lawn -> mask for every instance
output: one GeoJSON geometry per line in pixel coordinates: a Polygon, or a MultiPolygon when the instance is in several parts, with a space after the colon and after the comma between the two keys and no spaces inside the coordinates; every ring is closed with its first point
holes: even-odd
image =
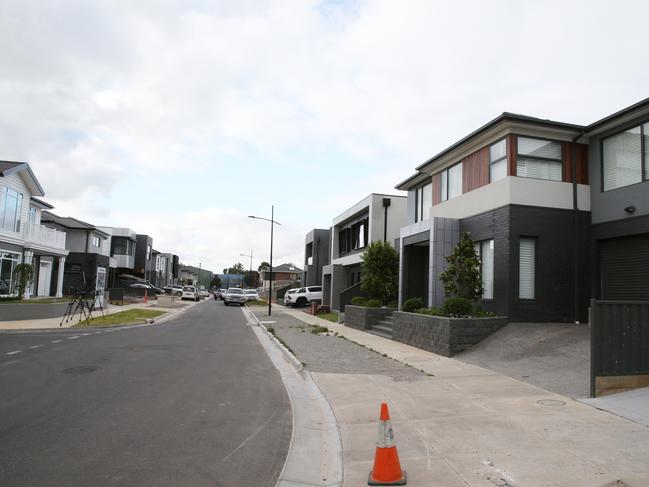
{"type": "Polygon", "coordinates": [[[246,302],[246,305],[251,306],[267,306],[267,301],[263,300],[250,300],[246,302]]]}
{"type": "Polygon", "coordinates": [[[320,318],[327,320],[334,323],[338,323],[338,313],[334,312],[331,312],[327,313],[323,313],[317,314],[317,317],[320,318]]]}
{"type": "MultiPolygon", "coordinates": [[[[88,322],[83,321],[71,327],[75,328],[95,327],[121,325],[143,323],[145,323],[147,319],[155,318],[165,314],[167,312],[147,309],[132,309],[111,314],[104,317],[99,316],[94,318],[88,322]]],[[[95,311],[95,316],[97,315],[97,311],[95,311]]]]}

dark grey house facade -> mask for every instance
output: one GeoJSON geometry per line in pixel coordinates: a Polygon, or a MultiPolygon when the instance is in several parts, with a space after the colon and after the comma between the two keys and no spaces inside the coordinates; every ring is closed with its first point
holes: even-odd
{"type": "Polygon", "coordinates": [[[445,298],[439,275],[446,267],[445,257],[450,255],[463,232],[469,232],[481,260],[483,283],[482,308],[515,321],[583,321],[587,319],[588,297],[588,267],[587,234],[590,221],[590,190],[588,186],[587,146],[574,141],[584,131],[581,126],[504,113],[419,166],[416,174],[396,187],[408,191],[408,225],[401,229],[398,245],[400,252],[400,305],[409,298],[420,296],[428,306],[440,306],[445,298]]]}
{"type": "Polygon", "coordinates": [[[590,242],[592,270],[590,294],[592,298],[610,300],[636,300],[649,301],[649,98],[592,124],[585,129],[584,139],[588,141],[589,151],[589,169],[591,192],[592,224],[590,231],[590,242]]]}
{"type": "Polygon", "coordinates": [[[303,286],[322,286],[322,267],[330,264],[330,242],[331,234],[329,229],[313,229],[305,236],[305,250],[304,269],[301,282],[303,286]]]}
{"type": "Polygon", "coordinates": [[[151,236],[140,234],[136,234],[136,242],[134,263],[133,274],[138,277],[143,278],[148,280],[155,268],[155,260],[153,257],[153,248],[152,244],[153,240],[151,236]]]}

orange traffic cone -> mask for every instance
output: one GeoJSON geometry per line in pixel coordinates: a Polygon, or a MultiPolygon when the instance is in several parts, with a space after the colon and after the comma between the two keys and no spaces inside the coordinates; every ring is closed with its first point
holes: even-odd
{"type": "Polygon", "coordinates": [[[381,403],[379,433],[375,455],[374,465],[368,479],[368,485],[406,485],[407,481],[405,471],[401,470],[398,454],[394,438],[394,434],[390,420],[387,403],[381,403]]]}
{"type": "Polygon", "coordinates": [[[144,293],[144,297],[143,301],[146,305],[148,302],[148,298],[147,291],[149,290],[145,289],[144,293]]]}

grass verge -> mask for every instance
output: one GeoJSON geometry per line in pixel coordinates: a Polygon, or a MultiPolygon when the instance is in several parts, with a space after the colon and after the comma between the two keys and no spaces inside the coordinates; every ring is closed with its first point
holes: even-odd
{"type": "Polygon", "coordinates": [[[319,318],[321,318],[329,321],[334,323],[338,323],[338,313],[334,312],[331,312],[327,313],[322,313],[315,315],[319,318]]]}
{"type": "Polygon", "coordinates": [[[83,321],[82,322],[72,326],[72,328],[76,328],[97,327],[145,323],[147,319],[155,318],[165,314],[167,312],[147,309],[132,309],[111,314],[104,317],[96,317],[87,322],[83,321]]]}
{"type": "Polygon", "coordinates": [[[51,298],[28,299],[8,298],[0,298],[0,304],[44,304],[61,303],[70,302],[72,299],[72,297],[68,297],[56,298],[51,298]]]}
{"type": "Polygon", "coordinates": [[[328,333],[329,331],[330,330],[326,327],[320,326],[313,326],[310,333],[318,335],[322,333],[328,333]]]}
{"type": "Polygon", "coordinates": [[[263,300],[250,300],[246,302],[246,305],[251,306],[267,306],[267,301],[263,300]]]}

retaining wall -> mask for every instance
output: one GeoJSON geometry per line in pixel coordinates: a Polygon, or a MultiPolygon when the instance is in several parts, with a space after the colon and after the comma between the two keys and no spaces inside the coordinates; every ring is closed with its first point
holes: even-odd
{"type": "Polygon", "coordinates": [[[346,305],[345,307],[344,322],[345,325],[353,328],[362,330],[369,329],[374,325],[378,324],[378,322],[391,314],[393,310],[387,308],[369,307],[346,305]]]}

